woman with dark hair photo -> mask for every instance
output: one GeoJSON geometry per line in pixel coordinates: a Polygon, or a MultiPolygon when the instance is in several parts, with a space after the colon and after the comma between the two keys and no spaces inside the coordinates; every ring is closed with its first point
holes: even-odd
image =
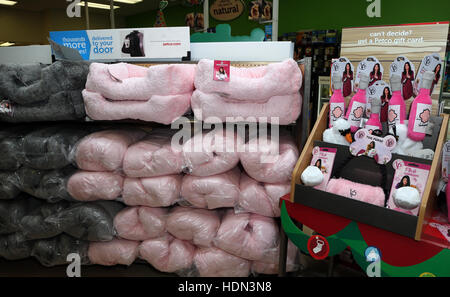
{"type": "Polygon", "coordinates": [[[320,169],[322,169],[322,163],[321,159],[317,159],[316,163],[315,161],[315,166],[319,168],[320,169]]]}
{"type": "Polygon", "coordinates": [[[372,72],[370,72],[369,78],[370,76],[369,86],[373,85],[375,82],[382,79],[382,74],[380,68],[380,64],[378,63],[376,63],[373,68],[372,72]]]}
{"type": "Polygon", "coordinates": [[[434,72],[435,76],[434,81],[433,79],[432,84],[430,90],[430,95],[432,94],[434,87],[438,82],[440,78],[441,66],[441,64],[437,64],[433,72],[434,72]]]}
{"type": "Polygon", "coordinates": [[[218,71],[216,73],[216,78],[221,81],[226,79],[227,78],[227,74],[223,67],[220,67],[218,71]]]}
{"type": "Polygon", "coordinates": [[[342,93],[343,91],[343,96],[346,97],[350,95],[352,91],[352,84],[353,76],[353,72],[351,68],[351,64],[349,63],[347,63],[344,70],[342,78],[343,84],[343,88],[342,93]]]}
{"type": "Polygon", "coordinates": [[[411,66],[409,62],[405,62],[404,66],[404,70],[403,70],[401,79],[402,85],[402,94],[405,101],[413,96],[413,87],[412,83],[414,79],[414,73],[411,68],[411,66]]]}
{"type": "Polygon", "coordinates": [[[388,121],[388,117],[389,101],[391,98],[392,96],[389,87],[385,87],[383,91],[383,93],[381,97],[380,97],[382,105],[381,106],[380,117],[380,121],[382,122],[386,122],[388,121]]]}
{"type": "Polygon", "coordinates": [[[410,177],[406,175],[401,179],[401,181],[396,185],[396,189],[398,189],[402,187],[409,187],[410,185],[410,177]]]}

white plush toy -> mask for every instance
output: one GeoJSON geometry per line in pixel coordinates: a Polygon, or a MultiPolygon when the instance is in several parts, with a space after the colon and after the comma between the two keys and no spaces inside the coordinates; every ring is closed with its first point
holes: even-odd
{"type": "Polygon", "coordinates": [[[326,129],[323,133],[323,141],[335,144],[345,145],[348,146],[352,142],[352,138],[350,129],[350,125],[347,120],[341,118],[334,122],[334,124],[332,128],[326,129]]]}
{"type": "Polygon", "coordinates": [[[301,175],[301,179],[304,185],[309,186],[314,186],[319,185],[323,182],[324,178],[322,171],[317,167],[315,166],[308,166],[302,173],[301,175]]]}
{"type": "Polygon", "coordinates": [[[402,187],[394,191],[393,196],[394,202],[397,207],[407,210],[411,210],[414,209],[420,205],[421,199],[419,192],[416,188],[412,187],[402,187]]]}
{"type": "MultiPolygon", "coordinates": [[[[405,121],[405,124],[397,124],[395,133],[398,137],[397,145],[392,152],[397,154],[415,157],[426,159],[433,159],[434,155],[434,151],[430,149],[423,149],[423,143],[420,141],[414,141],[407,137],[408,126],[407,125],[407,121],[405,121]]],[[[390,128],[390,133],[394,134],[392,128],[390,128]]]]}

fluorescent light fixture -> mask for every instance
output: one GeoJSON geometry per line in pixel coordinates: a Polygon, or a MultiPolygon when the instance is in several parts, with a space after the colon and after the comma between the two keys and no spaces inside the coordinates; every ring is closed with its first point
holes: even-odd
{"type": "MultiPolygon", "coordinates": [[[[109,10],[110,9],[110,5],[97,3],[91,2],[86,2],[88,3],[88,7],[91,8],[105,9],[109,10]]],[[[84,6],[85,6],[85,1],[81,2],[77,5],[84,6]]],[[[118,6],[113,6],[114,10],[115,9],[121,8],[118,6]]]]}
{"type": "Polygon", "coordinates": [[[15,45],[15,43],[5,42],[3,43],[2,44],[1,42],[0,47],[6,47],[15,45]]]}
{"type": "Polygon", "coordinates": [[[114,0],[114,2],[117,2],[129,4],[135,4],[143,1],[141,0],[114,0]]]}
{"type": "Polygon", "coordinates": [[[0,0],[0,5],[7,5],[12,6],[18,3],[17,2],[17,1],[4,0],[0,0]]]}

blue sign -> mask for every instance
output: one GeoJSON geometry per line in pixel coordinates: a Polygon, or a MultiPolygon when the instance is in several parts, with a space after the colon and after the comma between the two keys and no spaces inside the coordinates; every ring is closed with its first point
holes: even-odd
{"type": "Polygon", "coordinates": [[[78,50],[83,59],[88,60],[90,59],[91,44],[88,36],[87,32],[83,30],[77,31],[60,31],[50,32],[50,39],[55,42],[61,45],[74,49],[78,50]]]}

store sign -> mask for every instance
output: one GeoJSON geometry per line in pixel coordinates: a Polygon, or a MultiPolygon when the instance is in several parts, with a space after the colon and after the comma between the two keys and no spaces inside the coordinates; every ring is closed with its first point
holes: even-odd
{"type": "Polygon", "coordinates": [[[210,6],[210,15],[215,19],[221,21],[229,21],[237,18],[243,13],[244,9],[244,3],[240,0],[217,0],[210,6]]]}
{"type": "Polygon", "coordinates": [[[50,39],[56,43],[63,46],[78,50],[83,59],[88,60],[133,60],[181,58],[186,56],[190,50],[190,36],[189,27],[165,27],[163,28],[118,29],[100,30],[60,31],[50,32],[50,39]]]}
{"type": "MultiPolygon", "coordinates": [[[[449,26],[449,22],[437,22],[433,23],[413,24],[371,27],[347,28],[342,29],[341,55],[349,59],[355,68],[362,61],[368,57],[376,57],[380,62],[381,66],[386,72],[382,78],[388,85],[391,69],[391,64],[400,56],[404,57],[412,64],[410,68],[419,70],[425,57],[430,56],[439,56],[442,60],[445,56],[449,26]]],[[[442,74],[441,77],[435,85],[431,96],[433,101],[433,114],[437,114],[438,110],[442,78],[442,74]]],[[[412,99],[406,101],[408,108],[412,99]]]]}

